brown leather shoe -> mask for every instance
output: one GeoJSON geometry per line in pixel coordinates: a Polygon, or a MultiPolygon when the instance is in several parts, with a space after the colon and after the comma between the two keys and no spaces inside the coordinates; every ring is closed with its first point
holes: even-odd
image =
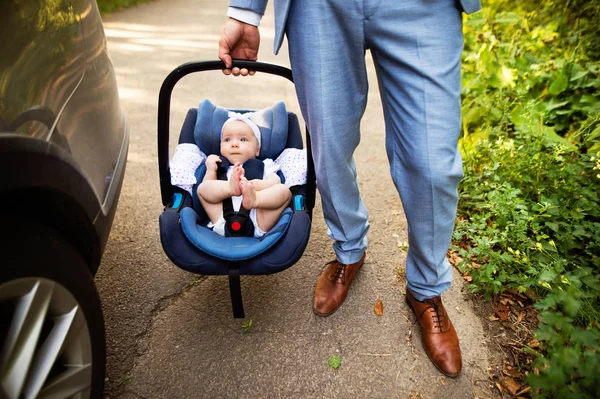
{"type": "Polygon", "coordinates": [[[457,335],[454,327],[447,314],[440,297],[436,297],[422,301],[417,300],[407,288],[406,293],[406,299],[409,306],[416,316],[420,326],[423,346],[428,356],[435,366],[445,375],[451,377],[456,377],[460,374],[462,367],[462,358],[457,335]]]}
{"type": "Polygon", "coordinates": [[[327,316],[335,312],[341,306],[347,295],[351,283],[361,266],[363,265],[366,253],[361,258],[357,263],[349,264],[343,264],[336,260],[328,263],[321,275],[317,283],[314,296],[314,312],[321,316],[327,316]]]}

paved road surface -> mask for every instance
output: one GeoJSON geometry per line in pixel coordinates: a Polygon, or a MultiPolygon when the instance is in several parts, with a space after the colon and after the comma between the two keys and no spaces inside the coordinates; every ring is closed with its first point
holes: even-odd
{"type": "MultiPolygon", "coordinates": [[[[310,243],[298,264],[276,275],[241,278],[247,320],[254,321],[250,333],[242,334],[241,321],[231,317],[227,277],[204,278],[178,269],[168,260],[160,245],[157,219],[162,209],[157,168],[156,120],[158,91],[165,76],[178,65],[191,60],[215,59],[219,35],[226,11],[226,0],[160,0],[105,17],[105,25],[110,51],[117,72],[122,102],[131,126],[131,141],[127,170],[117,215],[97,281],[105,312],[108,348],[106,391],[107,397],[144,398],[257,397],[314,398],[382,397],[473,398],[478,383],[486,380],[487,359],[482,325],[474,313],[457,274],[453,288],[443,298],[460,335],[464,358],[464,372],[456,381],[441,376],[422,351],[417,328],[403,298],[406,227],[402,209],[390,179],[384,149],[382,113],[374,71],[369,57],[370,95],[364,119],[363,140],[356,153],[361,191],[371,216],[370,245],[365,263],[345,303],[336,314],[326,318],[317,317],[311,310],[314,285],[323,265],[334,257],[319,206],[315,209],[310,243]],[[341,356],[342,366],[336,370],[327,365],[332,354],[341,356]],[[384,314],[378,317],[372,310],[376,300],[383,300],[384,314]]],[[[222,107],[262,108],[283,100],[291,111],[298,112],[293,85],[283,79],[260,74],[252,78],[226,78],[219,72],[207,72],[184,78],[175,89],[172,104],[172,150],[185,112],[206,97],[222,107]]],[[[289,66],[286,46],[277,57],[272,54],[273,26],[271,3],[263,22],[260,60],[289,66]]]]}

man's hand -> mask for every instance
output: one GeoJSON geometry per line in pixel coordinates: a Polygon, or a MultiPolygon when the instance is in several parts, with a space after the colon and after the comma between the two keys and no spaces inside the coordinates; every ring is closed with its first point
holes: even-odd
{"type": "Polygon", "coordinates": [[[242,22],[232,18],[228,18],[223,28],[223,32],[219,42],[219,47],[218,58],[224,62],[227,68],[222,71],[226,75],[243,76],[254,75],[255,71],[249,71],[245,68],[241,69],[237,68],[230,69],[232,65],[232,58],[255,61],[257,60],[260,38],[258,27],[248,24],[242,22]]]}

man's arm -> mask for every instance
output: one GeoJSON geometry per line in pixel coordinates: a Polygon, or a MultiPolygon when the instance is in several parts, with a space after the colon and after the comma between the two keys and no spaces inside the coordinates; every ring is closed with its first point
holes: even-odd
{"type": "Polygon", "coordinates": [[[262,16],[265,12],[268,0],[229,0],[229,7],[248,10],[252,11],[262,16]]]}

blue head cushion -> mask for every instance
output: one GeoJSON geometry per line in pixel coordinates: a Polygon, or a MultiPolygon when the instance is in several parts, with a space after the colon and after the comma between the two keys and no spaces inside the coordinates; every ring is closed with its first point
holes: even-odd
{"type": "MultiPolygon", "coordinates": [[[[283,102],[278,102],[274,106],[260,110],[254,112],[250,119],[258,126],[261,132],[261,140],[262,142],[259,155],[260,159],[270,158],[275,159],[285,148],[288,132],[288,115],[283,102]]],[[[200,103],[194,131],[194,139],[199,148],[206,154],[220,154],[220,137],[223,124],[229,118],[228,114],[230,110],[213,105],[207,98],[200,103]]],[[[244,113],[251,111],[237,110],[236,112],[244,113]]]]}

